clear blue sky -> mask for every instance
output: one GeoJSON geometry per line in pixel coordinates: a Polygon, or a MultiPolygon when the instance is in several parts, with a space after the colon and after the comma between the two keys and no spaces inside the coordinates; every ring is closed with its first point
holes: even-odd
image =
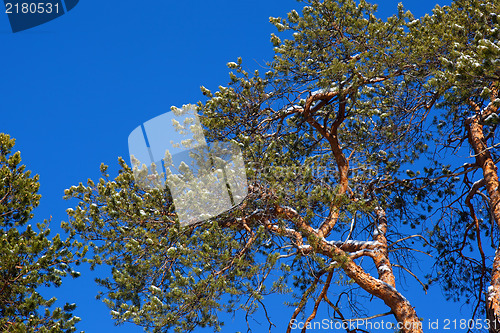
{"type": "MultiPolygon", "coordinates": [[[[72,205],[62,199],[64,189],[90,178],[98,179],[100,162],[107,163],[113,176],[117,172],[117,156],[128,157],[127,140],[129,133],[141,123],[169,110],[170,106],[194,103],[203,98],[198,87],[204,85],[212,90],[228,82],[226,63],[241,56],[247,65],[256,68],[272,58],[272,47],[268,36],[276,30],[268,21],[269,16],[285,16],[288,11],[302,6],[293,0],[213,1],[192,0],[188,1],[132,1],[128,0],[112,1],[82,0],[72,11],[56,20],[24,32],[12,34],[6,14],[0,13],[0,40],[2,47],[0,77],[0,94],[2,102],[0,114],[0,132],[5,132],[17,139],[16,149],[21,150],[24,164],[40,176],[42,201],[36,212],[36,222],[52,216],[52,231],[60,232],[60,220],[66,220],[65,209],[72,205]]],[[[67,278],[61,288],[48,290],[59,298],[59,303],[76,302],[78,307],[75,313],[83,319],[78,328],[87,332],[141,332],[141,328],[130,325],[114,327],[107,308],[95,298],[97,291],[93,278],[100,274],[107,274],[106,268],[92,273],[82,266],[82,277],[75,280],[67,278]]],[[[427,297],[409,276],[409,290],[403,292],[416,308],[419,315],[425,318],[468,318],[466,308],[461,315],[459,304],[444,303],[440,288],[432,287],[427,297]]],[[[417,17],[430,12],[437,0],[402,1],[417,17]]],[[[284,328],[294,309],[284,308],[273,299],[272,308],[273,321],[284,328]]],[[[395,13],[398,0],[379,1],[379,14],[384,17],[395,13]]],[[[223,332],[245,330],[244,321],[229,319],[223,332]]],[[[439,0],[440,5],[449,4],[450,0],[439,0]]]]}

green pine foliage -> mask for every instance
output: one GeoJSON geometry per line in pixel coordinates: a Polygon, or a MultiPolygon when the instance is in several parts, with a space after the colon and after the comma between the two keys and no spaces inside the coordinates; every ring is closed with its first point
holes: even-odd
{"type": "MultiPolygon", "coordinates": [[[[254,314],[261,307],[266,315],[265,298],[271,294],[286,294],[287,311],[315,303],[326,283],[333,286],[329,291],[347,313],[323,299],[338,316],[362,318],[364,295],[342,269],[360,252],[328,257],[320,248],[321,237],[314,236],[333,215],[336,223],[323,237],[341,249],[346,238],[361,243],[378,236],[375,215],[381,207],[388,220],[388,256],[394,269],[417,278],[425,291],[433,281],[440,281],[453,299],[463,294],[480,305],[487,284],[491,255],[481,263],[475,250],[477,235],[462,233],[472,220],[463,203],[479,169],[468,159],[456,158],[469,153],[461,147],[466,139],[464,124],[474,114],[468,101],[472,99],[481,109],[491,102],[492,83],[499,82],[498,1],[457,0],[450,6],[436,7],[432,14],[417,19],[400,4],[397,14],[383,20],[376,17],[376,6],[361,0],[305,0],[302,12],[292,11],[284,18],[269,18],[279,32],[270,37],[276,54],[264,73],[246,71],[241,58],[229,63],[229,83],[213,91],[202,86],[201,90],[208,100],[197,104],[208,142],[228,140],[242,148],[249,185],[249,195],[242,204],[219,216],[189,227],[180,227],[168,188],[146,190],[136,183],[131,168],[120,158],[120,174],[111,178],[103,164],[101,179],[67,189],[66,199],[77,199],[76,208],[68,210],[69,220],[64,227],[94,249],[94,257],[86,259],[94,266],[104,264],[111,266],[112,277],[97,280],[104,289],[102,296],[117,323],[133,322],[152,332],[188,332],[204,326],[222,331],[221,312],[254,314]],[[411,270],[421,254],[436,253],[436,270],[425,284],[411,270]]],[[[473,202],[481,218],[478,233],[491,238],[492,248],[498,245],[498,230],[491,225],[487,204],[477,197],[473,202]]],[[[489,148],[497,161],[500,157],[494,141],[499,120],[496,115],[481,120],[488,131],[489,148]]],[[[375,278],[378,273],[367,258],[356,263],[375,278]]]]}
{"type": "Polygon", "coordinates": [[[35,229],[29,222],[33,219],[33,209],[37,207],[41,196],[37,193],[39,188],[38,175],[32,176],[21,163],[21,155],[19,151],[13,153],[14,141],[7,135],[0,132],[0,331],[12,333],[37,332],[76,332],[75,324],[81,319],[72,314],[76,304],[66,304],[62,307],[56,307],[56,299],[43,297],[38,291],[40,287],[59,287],[62,283],[62,278],[68,274],[76,278],[80,274],[71,268],[79,256],[71,252],[73,245],[70,239],[64,240],[58,235],[51,237],[47,221],[37,224],[35,229]]]}
{"type": "Polygon", "coordinates": [[[438,221],[431,229],[430,238],[437,251],[436,269],[430,281],[440,281],[447,298],[457,301],[461,299],[474,305],[474,313],[478,315],[480,306],[485,300],[491,277],[492,260],[500,235],[491,216],[492,208],[488,203],[484,188],[472,198],[471,202],[479,219],[477,231],[464,200],[475,182],[483,177],[482,172],[475,160],[475,155],[467,143],[467,122],[474,117],[479,117],[485,134],[485,143],[494,160],[498,161],[498,114],[494,113],[483,117],[480,113],[490,106],[500,106],[500,99],[492,91],[498,88],[500,80],[500,17],[500,1],[460,1],[453,2],[451,6],[435,7],[432,15],[425,16],[411,26],[409,34],[416,40],[422,40],[426,46],[424,55],[428,60],[426,89],[437,94],[436,105],[440,112],[434,112],[433,127],[433,143],[440,155],[449,157],[445,163],[440,163],[439,158],[433,158],[433,164],[424,169],[429,179],[440,180],[441,185],[434,193],[441,206],[437,213],[438,221]]]}
{"type": "MultiPolygon", "coordinates": [[[[202,86],[202,92],[209,100],[198,105],[208,141],[230,141],[240,146],[245,156],[250,194],[243,203],[229,212],[198,225],[181,228],[176,218],[172,200],[168,189],[146,191],[135,183],[132,170],[120,159],[121,173],[113,179],[106,173],[107,167],[102,165],[102,179],[71,187],[66,192],[67,199],[76,198],[79,202],[76,208],[68,210],[70,220],[66,227],[79,235],[94,248],[95,256],[88,261],[93,265],[104,264],[112,266],[112,277],[97,281],[106,289],[102,296],[117,323],[133,322],[152,332],[192,331],[198,326],[212,326],[216,330],[223,328],[217,313],[241,310],[251,315],[256,309],[265,307],[264,296],[274,293],[291,293],[288,304],[293,310],[306,292],[307,299],[313,299],[322,288],[309,289],[318,272],[328,272],[348,261],[347,257],[328,258],[313,251],[305,255],[287,230],[294,227],[290,220],[277,215],[276,207],[286,207],[299,213],[309,226],[318,228],[334,207],[339,207],[339,219],[332,233],[333,239],[350,239],[371,240],[373,228],[373,211],[377,205],[384,207],[392,220],[391,239],[396,240],[406,234],[408,228],[398,228],[402,221],[412,220],[413,229],[426,217],[415,210],[413,202],[422,203],[427,189],[416,189],[404,180],[410,176],[400,166],[412,164],[427,148],[425,144],[427,137],[411,125],[411,119],[425,117],[427,92],[414,82],[406,82],[404,78],[415,76],[419,72],[414,63],[423,61],[411,53],[411,41],[405,36],[406,26],[414,17],[400,6],[398,14],[384,21],[375,17],[375,7],[363,1],[312,1],[301,13],[291,12],[287,19],[271,18],[278,31],[293,31],[293,39],[281,41],[278,36],[272,35],[276,56],[265,73],[246,72],[240,59],[227,65],[231,69],[229,85],[213,92],[202,86]],[[339,172],[331,143],[298,112],[310,97],[324,92],[338,92],[337,96],[317,109],[313,118],[325,128],[336,128],[340,148],[349,160],[349,192],[339,195],[339,172]],[[280,231],[270,232],[270,224],[279,227],[280,231]],[[408,146],[416,147],[408,153],[408,146]]],[[[333,284],[350,289],[354,283],[336,268],[333,284]]],[[[305,237],[305,247],[317,247],[318,239],[305,237]]],[[[395,261],[412,262],[413,256],[394,256],[395,261]]]]}
{"type": "Polygon", "coordinates": [[[104,177],[96,184],[89,180],[87,185],[74,186],[66,191],[66,197],[75,197],[81,200],[77,208],[68,210],[73,231],[83,236],[94,248],[95,256],[88,260],[94,268],[97,264],[105,263],[112,266],[112,277],[97,281],[108,290],[104,301],[111,309],[111,313],[118,323],[129,321],[145,327],[148,331],[162,331],[174,327],[176,332],[192,331],[197,327],[213,326],[219,330],[222,324],[217,317],[217,311],[230,311],[243,306],[250,312],[254,311],[264,292],[283,291],[279,283],[266,290],[265,276],[276,264],[276,255],[263,243],[266,237],[262,227],[251,234],[252,242],[248,246],[248,236],[236,228],[223,228],[217,221],[213,221],[198,229],[180,227],[173,213],[172,200],[168,191],[155,189],[146,192],[134,182],[132,171],[121,159],[122,172],[114,180],[110,180],[105,166],[100,167],[104,177]],[[243,305],[249,295],[256,300],[243,305]]]}

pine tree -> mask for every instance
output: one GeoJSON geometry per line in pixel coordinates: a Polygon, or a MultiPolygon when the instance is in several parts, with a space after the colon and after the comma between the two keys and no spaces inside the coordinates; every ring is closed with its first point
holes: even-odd
{"type": "Polygon", "coordinates": [[[61,240],[59,235],[49,238],[50,232],[47,221],[37,224],[38,233],[33,226],[27,223],[33,219],[33,210],[38,206],[41,195],[37,194],[39,188],[38,175],[32,176],[21,163],[21,157],[20,152],[12,153],[15,141],[5,134],[0,133],[0,331],[5,332],[72,332],[76,330],[74,326],[80,319],[72,314],[76,304],[66,304],[62,308],[58,307],[54,308],[56,302],[55,298],[46,299],[38,292],[38,288],[44,286],[61,286],[62,278],[68,274],[76,278],[79,274],[69,266],[77,260],[78,256],[71,253],[72,245],[70,240],[61,240]]]}
{"type": "MultiPolygon", "coordinates": [[[[412,253],[425,252],[425,238],[414,230],[426,218],[419,210],[428,206],[425,202],[426,189],[410,186],[414,171],[401,168],[410,165],[427,149],[425,141],[430,139],[417,127],[433,105],[434,95],[422,87],[422,81],[406,83],[405,77],[416,77],[426,60],[412,52],[413,42],[406,34],[407,25],[415,19],[400,6],[397,14],[384,21],[375,17],[375,7],[364,1],[310,1],[300,14],[293,10],[286,19],[272,18],[271,22],[291,39],[281,41],[277,35],[272,35],[276,56],[264,75],[246,72],[240,59],[227,65],[231,70],[229,87],[220,86],[217,92],[202,88],[209,101],[198,105],[209,143],[227,140],[243,149],[249,180],[249,195],[243,203],[216,218],[187,227],[181,227],[176,217],[172,198],[167,188],[146,190],[135,181],[131,168],[121,159],[121,173],[112,180],[103,164],[102,179],[71,187],[65,197],[79,199],[78,207],[68,211],[70,219],[68,227],[94,246],[95,256],[88,260],[94,265],[104,263],[112,266],[112,277],[98,281],[107,289],[104,300],[118,323],[130,321],[156,332],[184,332],[207,326],[222,329],[217,313],[241,311],[251,315],[260,307],[266,314],[265,296],[274,293],[289,293],[290,319],[306,314],[308,323],[314,319],[320,305],[331,308],[340,322],[366,316],[357,297],[342,298],[359,286],[367,296],[379,298],[387,307],[384,315],[393,316],[405,332],[422,332],[420,320],[411,304],[398,289],[395,270],[417,277],[410,269],[417,258],[412,253]],[[333,286],[343,286],[341,293],[333,286]]],[[[275,325],[269,317],[269,329],[275,325]]]]}
{"type": "Polygon", "coordinates": [[[434,111],[435,145],[444,156],[448,156],[446,165],[434,158],[433,165],[427,168],[428,178],[442,184],[435,192],[441,201],[440,218],[432,233],[432,241],[437,248],[440,273],[434,278],[441,282],[448,296],[456,301],[463,295],[466,301],[473,304],[472,318],[485,318],[489,320],[491,333],[500,333],[500,216],[500,197],[497,167],[498,159],[498,115],[500,103],[499,87],[500,81],[500,32],[500,1],[490,1],[458,0],[450,6],[436,7],[432,16],[426,16],[410,27],[410,35],[423,46],[418,51],[428,60],[426,88],[436,94],[437,105],[442,112],[434,111]]]}
{"type": "MultiPolygon", "coordinates": [[[[500,63],[499,1],[457,0],[450,6],[436,6],[432,14],[416,19],[400,5],[397,14],[384,20],[376,18],[376,6],[363,1],[310,0],[300,13],[293,11],[284,18],[270,18],[279,33],[270,37],[276,54],[265,73],[246,71],[241,59],[229,63],[230,83],[214,92],[201,87],[208,100],[197,105],[209,143],[227,140],[241,147],[245,158],[250,191],[244,202],[228,212],[204,222],[181,228],[168,188],[145,190],[135,180],[132,169],[120,158],[121,173],[112,180],[102,165],[103,179],[72,187],[66,192],[67,198],[79,198],[78,208],[68,211],[71,221],[66,227],[94,244],[95,256],[88,260],[94,265],[105,263],[112,266],[114,276],[99,281],[107,290],[104,298],[117,322],[131,321],[151,331],[192,331],[197,327],[211,326],[220,331],[219,312],[243,311],[250,316],[261,307],[267,316],[265,295],[286,292],[291,320],[304,315],[307,323],[314,320],[320,306],[328,308],[339,322],[374,315],[363,311],[362,295],[380,299],[387,307],[383,315],[393,316],[404,333],[423,332],[417,312],[401,292],[401,273],[413,278],[426,290],[429,284],[439,280],[450,299],[472,302],[471,319],[488,318],[491,333],[500,332],[500,186],[496,164],[500,161],[498,146],[500,63]],[[429,273],[427,283],[411,271],[414,263],[430,252],[436,254],[437,274],[429,273]]],[[[272,318],[267,317],[272,330],[272,318]]]]}

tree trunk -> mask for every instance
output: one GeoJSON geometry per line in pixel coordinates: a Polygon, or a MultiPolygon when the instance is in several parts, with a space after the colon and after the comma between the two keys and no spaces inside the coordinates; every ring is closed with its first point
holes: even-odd
{"type": "MultiPolygon", "coordinates": [[[[375,278],[366,272],[352,260],[348,259],[342,266],[345,273],[351,278],[363,289],[372,295],[382,300],[392,311],[398,323],[398,328],[404,333],[423,333],[423,328],[415,310],[411,305],[409,301],[391,285],[379,279],[375,278]]],[[[322,254],[339,257],[342,257],[346,255],[339,247],[321,241],[320,248],[322,254]]]]}
{"type": "Polygon", "coordinates": [[[487,317],[490,321],[490,333],[496,333],[500,332],[500,245],[496,251],[495,257],[492,270],[492,279],[490,287],[488,288],[487,301],[487,317]]]}
{"type": "Polygon", "coordinates": [[[359,285],[365,290],[383,300],[386,305],[391,309],[399,325],[398,329],[405,333],[423,333],[422,324],[417,315],[415,310],[406,298],[401,295],[395,288],[380,280],[374,278],[365,272],[357,265],[352,261],[351,261],[345,265],[344,270],[348,276],[352,278],[359,285]]]}
{"type": "MultiPolygon", "coordinates": [[[[500,204],[499,180],[496,166],[489,151],[483,131],[483,127],[479,122],[481,113],[480,115],[470,118],[466,122],[466,126],[468,134],[468,140],[475,153],[476,163],[482,169],[489,200],[489,204],[491,209],[491,215],[498,228],[500,228],[500,204]]],[[[500,245],[496,245],[498,246],[494,260],[491,283],[488,289],[488,293],[486,301],[487,314],[487,318],[490,322],[489,333],[500,333],[500,245]]],[[[497,110],[486,109],[483,117],[496,111],[497,110]]]]}

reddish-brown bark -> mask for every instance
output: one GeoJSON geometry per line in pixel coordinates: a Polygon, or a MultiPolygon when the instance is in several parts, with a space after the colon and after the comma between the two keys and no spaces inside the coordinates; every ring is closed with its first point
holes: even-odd
{"type": "Polygon", "coordinates": [[[492,281],[490,287],[488,291],[487,310],[487,316],[490,321],[490,333],[496,333],[500,332],[500,268],[500,247],[497,249],[492,269],[492,281]]]}
{"type": "Polygon", "coordinates": [[[387,225],[387,221],[385,211],[379,208],[377,208],[375,212],[377,216],[377,223],[373,235],[374,240],[381,244],[378,252],[376,252],[373,258],[375,264],[377,268],[380,280],[381,280],[394,287],[395,287],[395,279],[390,261],[388,255],[388,246],[386,237],[387,225]]]}
{"type": "MultiPolygon", "coordinates": [[[[374,236],[379,244],[379,251],[371,251],[375,255],[370,255],[378,265],[379,279],[375,278],[364,270],[361,266],[357,265],[347,252],[341,249],[341,245],[337,246],[319,236],[319,233],[306,223],[295,210],[276,206],[275,211],[276,215],[294,222],[296,229],[301,231],[305,239],[316,238],[318,242],[316,251],[333,259],[344,262],[341,266],[345,273],[356,282],[359,286],[372,295],[381,299],[391,310],[404,333],[419,333],[423,332],[421,323],[415,310],[404,296],[395,289],[395,280],[391,268],[389,273],[379,267],[386,265],[390,268],[390,264],[387,254],[387,241],[385,238],[385,233],[387,229],[387,221],[383,210],[377,210],[378,223],[380,232],[374,236]]],[[[351,244],[349,249],[354,252],[363,248],[361,243],[357,249],[351,244]]]]}
{"type": "MultiPolygon", "coordinates": [[[[333,244],[325,240],[335,225],[339,216],[341,199],[348,192],[348,182],[349,162],[341,148],[338,139],[338,128],[345,119],[345,105],[348,95],[354,91],[347,90],[342,92],[330,92],[322,94],[317,94],[307,99],[305,108],[298,110],[309,124],[314,128],[328,141],[339,171],[339,180],[336,195],[330,208],[330,214],[317,231],[305,223],[296,212],[277,207],[276,212],[290,220],[294,221],[298,231],[302,232],[304,239],[314,238],[318,240],[317,248],[319,252],[343,263],[341,266],[345,273],[356,282],[359,286],[372,295],[381,299],[391,310],[399,324],[402,332],[407,333],[418,333],[423,332],[421,323],[413,307],[395,288],[395,280],[388,254],[388,246],[386,237],[387,221],[383,209],[377,209],[377,224],[373,239],[379,243],[376,250],[367,252],[367,255],[373,259],[379,275],[379,279],[375,278],[354,262],[355,255],[351,256],[347,253],[358,252],[363,249],[363,245],[353,246],[353,244],[333,244]],[[339,99],[339,106],[335,120],[329,129],[325,127],[316,121],[312,115],[320,108],[336,95],[339,99]],[[320,101],[313,109],[312,104],[316,101],[320,101]]],[[[323,290],[322,295],[326,295],[326,290],[323,290]]]]}
{"type": "MultiPolygon", "coordinates": [[[[331,203],[329,215],[321,224],[317,230],[308,225],[298,212],[289,207],[274,206],[273,216],[293,222],[295,226],[295,230],[281,228],[269,222],[265,223],[268,229],[282,235],[290,236],[295,239],[297,245],[302,253],[306,254],[312,251],[320,253],[330,258],[338,264],[349,277],[370,294],[380,299],[388,306],[395,317],[402,332],[407,333],[419,333],[423,332],[421,323],[414,309],[409,302],[395,287],[395,280],[388,254],[388,246],[386,237],[387,221],[384,211],[380,208],[376,210],[376,228],[373,236],[374,242],[368,246],[366,242],[330,242],[325,240],[335,225],[339,217],[343,202],[349,189],[349,160],[345,155],[340,144],[337,131],[344,120],[346,104],[349,94],[354,93],[356,89],[352,88],[342,91],[333,91],[311,95],[307,100],[304,108],[294,108],[293,112],[301,114],[306,121],[328,141],[339,172],[338,184],[335,196],[331,203]],[[334,97],[340,99],[336,117],[331,126],[320,123],[314,118],[314,114],[334,97]],[[373,277],[353,260],[362,256],[367,256],[373,259],[378,272],[378,278],[373,277]],[[312,246],[304,247],[302,241],[308,239],[312,246]]],[[[313,313],[308,317],[308,321],[315,317],[320,302],[324,300],[328,303],[326,295],[330,284],[331,272],[319,296],[316,300],[313,313]]],[[[309,289],[302,299],[294,313],[292,319],[296,317],[305,306],[309,293],[309,289]]],[[[319,282],[320,274],[311,287],[311,291],[319,282]]],[[[371,83],[385,80],[385,78],[377,78],[371,83]]]]}
{"type": "MultiPolygon", "coordinates": [[[[476,160],[476,165],[482,169],[483,175],[488,196],[491,213],[492,217],[498,228],[500,228],[500,191],[499,186],[500,184],[497,169],[489,150],[483,130],[483,126],[480,121],[497,110],[497,108],[491,105],[482,112],[476,108],[477,115],[471,118],[466,121],[466,126],[468,137],[468,141],[474,152],[476,160]]],[[[490,322],[490,333],[500,333],[500,248],[497,248],[492,269],[492,277],[486,301],[487,313],[487,317],[490,322]]]]}
{"type": "MultiPolygon", "coordinates": [[[[407,333],[419,333],[423,332],[422,325],[417,315],[415,310],[407,299],[392,286],[385,282],[372,276],[365,271],[351,259],[347,259],[342,266],[344,272],[358,284],[362,288],[369,293],[381,299],[392,311],[401,328],[402,332],[407,333]]],[[[320,249],[322,253],[335,257],[341,257],[346,255],[344,251],[335,246],[329,244],[323,241],[320,245],[320,249]]]]}

